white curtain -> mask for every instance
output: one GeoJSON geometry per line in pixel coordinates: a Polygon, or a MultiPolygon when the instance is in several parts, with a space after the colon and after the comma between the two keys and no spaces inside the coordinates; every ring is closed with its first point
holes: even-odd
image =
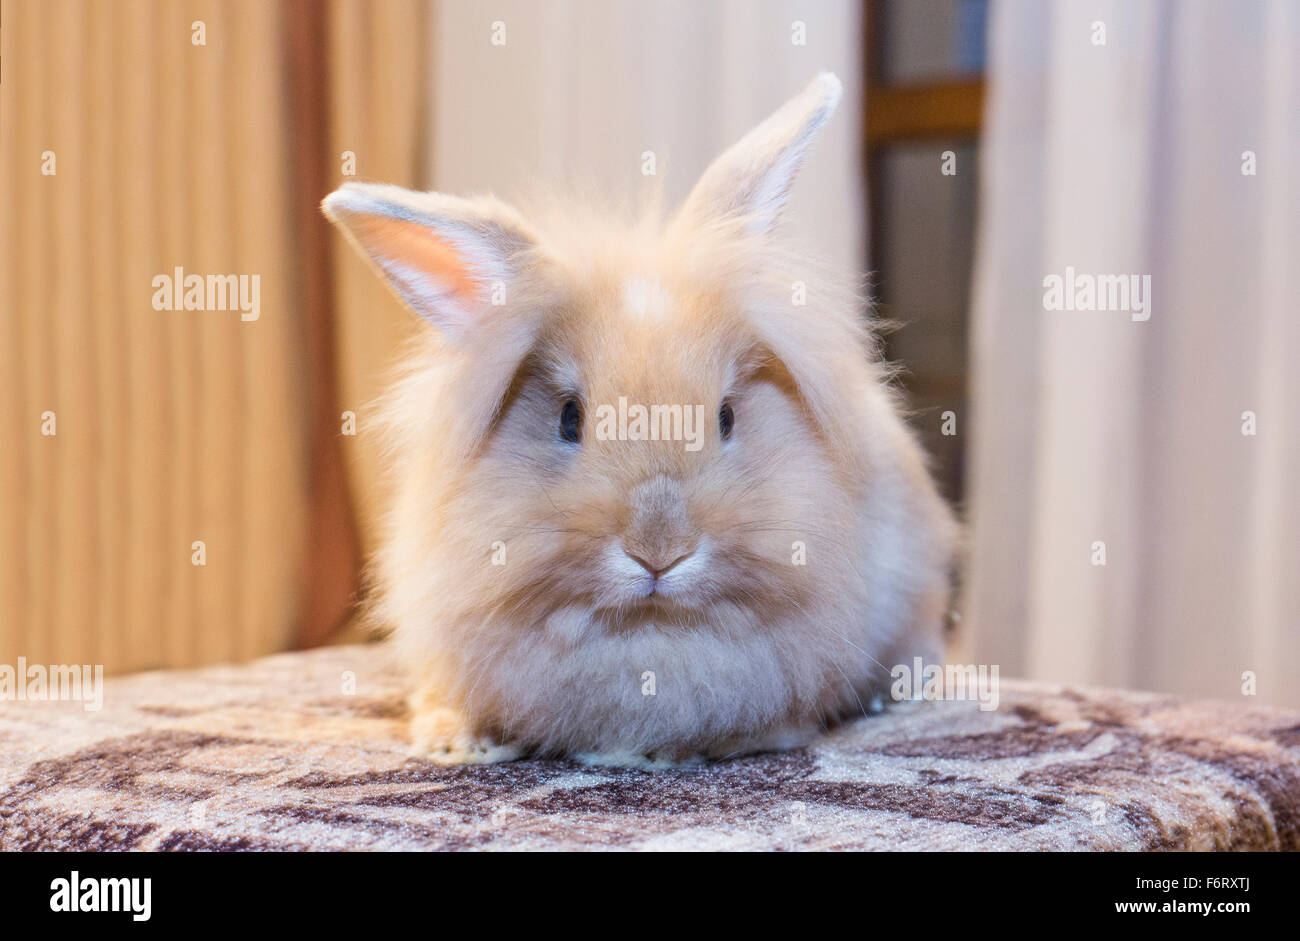
{"type": "Polygon", "coordinates": [[[981,218],[972,316],[974,405],[969,496],[972,530],[966,614],[973,656],[1028,677],[1241,699],[1244,673],[1254,674],[1259,702],[1300,705],[1300,246],[1300,5],[1290,0],[1231,2],[1028,2],[999,2],[991,13],[988,108],[982,150],[981,218]],[[1084,275],[1151,275],[1149,320],[1124,311],[1045,310],[1044,278],[1068,269],[1084,275]]]}
{"type": "Polygon", "coordinates": [[[430,187],[456,193],[492,191],[507,200],[537,183],[594,185],[598,193],[635,198],[648,181],[641,173],[643,152],[654,151],[658,179],[671,201],[680,200],[710,160],[822,71],[836,71],[846,88],[840,111],[817,144],[793,193],[790,216],[791,233],[807,237],[826,260],[860,270],[863,264],[865,216],[861,168],[861,16],[858,0],[555,0],[504,0],[490,4],[441,0],[433,16],[430,187]]]}

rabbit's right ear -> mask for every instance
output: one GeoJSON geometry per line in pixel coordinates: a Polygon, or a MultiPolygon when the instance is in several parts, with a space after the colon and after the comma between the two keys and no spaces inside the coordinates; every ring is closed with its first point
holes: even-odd
{"type": "Polygon", "coordinates": [[[753,234],[765,234],[773,229],[783,210],[796,174],[812,141],[834,112],[842,95],[842,84],[834,74],[820,74],[798,95],[789,101],[714,161],[697,183],[682,208],[680,217],[697,222],[721,218],[744,218],[753,234]]]}
{"type": "Polygon", "coordinates": [[[492,311],[490,300],[495,290],[509,282],[535,241],[524,223],[510,207],[491,198],[466,199],[435,193],[421,193],[390,185],[349,183],[329,195],[321,204],[324,212],[375,267],[405,304],[457,342],[474,330],[492,311]]]}

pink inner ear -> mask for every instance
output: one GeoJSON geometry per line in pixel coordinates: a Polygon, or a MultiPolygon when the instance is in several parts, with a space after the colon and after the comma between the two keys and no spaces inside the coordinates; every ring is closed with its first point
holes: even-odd
{"type": "Polygon", "coordinates": [[[354,224],[359,239],[383,265],[390,263],[430,274],[440,282],[447,294],[462,302],[478,300],[479,285],[462,256],[449,242],[420,223],[387,217],[364,216],[354,224]]]}

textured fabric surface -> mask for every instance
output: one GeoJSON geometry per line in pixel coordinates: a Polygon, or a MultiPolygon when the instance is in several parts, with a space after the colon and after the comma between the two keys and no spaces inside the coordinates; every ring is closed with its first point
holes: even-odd
{"type": "Polygon", "coordinates": [[[443,767],[408,756],[402,676],[381,647],[342,647],[270,657],[247,666],[146,674],[107,681],[102,711],[86,712],[81,703],[0,702],[0,848],[5,849],[923,849],[1300,849],[1300,714],[1228,703],[1188,701],[1137,693],[1002,682],[1000,708],[987,713],[968,702],[906,703],[844,726],[809,748],[671,771],[594,768],[563,761],[531,761],[489,766],[443,767]]]}

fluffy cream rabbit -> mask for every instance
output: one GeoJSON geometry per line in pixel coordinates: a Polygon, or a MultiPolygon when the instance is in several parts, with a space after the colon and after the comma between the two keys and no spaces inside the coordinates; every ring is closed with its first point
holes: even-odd
{"type": "Polygon", "coordinates": [[[417,193],[386,185],[348,184],[326,198],[323,209],[430,329],[383,406],[396,488],[375,572],[379,611],[415,676],[413,734],[421,753],[446,762],[497,761],[525,754],[586,756],[599,761],[677,761],[795,745],[887,693],[892,665],[939,655],[956,528],[893,401],[856,293],[775,240],[773,232],[804,153],[839,101],[840,82],[824,74],[713,163],[673,218],[619,227],[599,215],[571,208],[528,218],[496,199],[417,193]],[[795,303],[795,282],[806,284],[806,304],[795,303]]]}

